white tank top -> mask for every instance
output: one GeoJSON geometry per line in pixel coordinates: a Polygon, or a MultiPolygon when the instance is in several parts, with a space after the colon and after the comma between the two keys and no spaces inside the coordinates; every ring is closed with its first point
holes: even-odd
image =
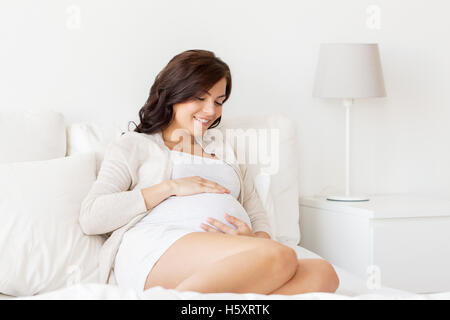
{"type": "Polygon", "coordinates": [[[198,176],[218,183],[230,190],[230,194],[224,193],[203,193],[186,196],[171,196],[152,209],[135,227],[140,228],[146,225],[170,225],[178,227],[187,228],[197,231],[205,231],[200,227],[200,223],[209,224],[206,220],[207,217],[212,217],[226,224],[231,227],[236,228],[225,220],[225,213],[234,216],[243,221],[248,225],[251,230],[252,226],[248,214],[237,199],[240,192],[240,185],[239,178],[233,168],[222,160],[201,157],[182,152],[171,150],[171,159],[173,164],[172,179],[176,179],[193,176],[198,176]]]}

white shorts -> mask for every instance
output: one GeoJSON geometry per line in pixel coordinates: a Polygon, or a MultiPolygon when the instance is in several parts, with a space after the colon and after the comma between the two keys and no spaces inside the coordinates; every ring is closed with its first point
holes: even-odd
{"type": "Polygon", "coordinates": [[[177,240],[189,233],[198,232],[195,230],[168,225],[153,225],[146,224],[142,225],[138,225],[125,232],[115,259],[114,272],[118,286],[125,288],[129,288],[140,291],[144,291],[145,282],[148,275],[158,260],[171,245],[177,240]]]}

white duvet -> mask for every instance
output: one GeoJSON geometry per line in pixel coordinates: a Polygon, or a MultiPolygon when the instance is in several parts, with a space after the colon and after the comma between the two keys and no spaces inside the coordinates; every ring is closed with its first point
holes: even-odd
{"type": "MultiPolygon", "coordinates": [[[[21,297],[16,299],[97,299],[101,300],[132,299],[167,300],[256,300],[317,300],[374,299],[417,299],[422,300],[433,299],[450,299],[450,292],[434,294],[414,294],[403,291],[385,287],[369,289],[365,279],[361,279],[336,266],[335,267],[340,280],[340,285],[335,294],[325,293],[314,293],[291,295],[268,295],[248,293],[249,294],[218,293],[179,292],[173,289],[166,289],[162,287],[154,287],[143,292],[139,292],[129,289],[123,289],[111,284],[107,285],[94,283],[88,284],[77,284],[54,291],[34,296],[21,297]]],[[[303,259],[314,258],[320,258],[318,255],[299,246],[291,246],[296,252],[298,257],[303,259]]],[[[0,295],[0,299],[14,298],[0,295]]]]}
{"type": "Polygon", "coordinates": [[[419,295],[405,293],[379,292],[354,296],[348,296],[340,294],[318,293],[314,293],[291,295],[273,295],[253,294],[215,293],[179,292],[173,289],[165,289],[161,287],[154,287],[143,292],[139,292],[129,289],[121,289],[114,285],[92,284],[79,285],[81,284],[40,295],[28,297],[16,298],[17,299],[44,299],[48,300],[59,299],[76,299],[124,300],[130,299],[137,300],[234,300],[341,300],[352,299],[356,300],[381,299],[406,299],[421,300],[450,299],[450,292],[438,294],[419,295]]]}

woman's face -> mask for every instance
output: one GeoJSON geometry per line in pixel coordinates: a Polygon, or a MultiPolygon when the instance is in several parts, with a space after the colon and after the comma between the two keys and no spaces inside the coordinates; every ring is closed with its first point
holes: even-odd
{"type": "Polygon", "coordinates": [[[215,120],[221,116],[222,112],[222,104],[227,95],[225,95],[226,89],[226,79],[225,77],[220,80],[207,92],[206,91],[190,100],[182,103],[174,104],[173,107],[173,117],[172,124],[174,129],[183,129],[188,131],[191,136],[202,136],[208,128],[215,120]]]}

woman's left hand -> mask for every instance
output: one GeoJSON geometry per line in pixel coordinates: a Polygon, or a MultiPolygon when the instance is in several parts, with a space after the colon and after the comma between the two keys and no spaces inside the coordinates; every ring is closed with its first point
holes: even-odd
{"type": "Polygon", "coordinates": [[[231,216],[226,213],[225,218],[228,222],[237,228],[233,228],[223,223],[218,220],[210,217],[206,221],[214,227],[212,227],[206,224],[202,223],[201,226],[206,232],[221,232],[233,235],[240,235],[254,237],[255,235],[245,222],[233,216],[231,216]]]}

